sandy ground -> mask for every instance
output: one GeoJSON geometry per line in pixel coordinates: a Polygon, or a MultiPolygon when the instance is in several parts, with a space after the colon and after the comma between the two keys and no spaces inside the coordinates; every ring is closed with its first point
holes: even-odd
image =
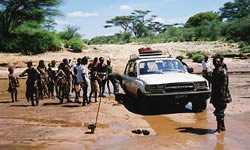
{"type": "MultiPolygon", "coordinates": [[[[15,103],[11,103],[9,94],[6,92],[8,80],[0,80],[0,150],[27,150],[31,149],[40,150],[50,149],[81,150],[97,150],[105,149],[110,150],[144,149],[149,150],[153,149],[160,150],[164,149],[183,150],[189,149],[222,150],[226,149],[233,150],[246,150],[250,149],[249,139],[250,137],[250,74],[232,74],[230,77],[230,91],[234,101],[228,105],[226,112],[226,132],[219,134],[213,132],[216,127],[216,121],[213,112],[214,109],[211,104],[208,104],[207,110],[201,113],[193,113],[191,110],[192,106],[188,104],[185,110],[180,110],[156,103],[142,104],[135,104],[127,101],[123,104],[119,104],[114,99],[113,95],[103,98],[97,128],[95,134],[88,134],[87,124],[95,121],[98,103],[92,103],[84,107],[81,104],[71,103],[58,104],[59,99],[49,99],[41,100],[38,107],[33,107],[24,99],[25,85],[25,80],[21,80],[21,86],[19,89],[19,101],[15,103]],[[150,131],[150,135],[134,134],[131,131],[135,129],[145,129],[150,131]]],[[[63,58],[70,58],[75,60],[79,57],[88,56],[92,58],[96,56],[104,56],[106,59],[111,57],[115,71],[122,72],[130,54],[137,53],[137,49],[143,45],[112,45],[92,46],[87,50],[82,53],[72,53],[68,51],[63,51],[55,53],[49,53],[33,56],[21,56],[18,54],[0,54],[0,63],[6,63],[15,66],[17,74],[23,70],[25,66],[24,62],[31,60],[36,62],[43,58],[47,63],[53,59],[59,61],[63,58]]],[[[220,43],[169,43],[165,44],[160,44],[150,45],[151,47],[168,52],[174,57],[181,54],[184,49],[186,51],[191,50],[215,52],[221,50],[227,50],[238,51],[237,46],[220,43]]],[[[250,66],[249,59],[245,60],[237,59],[225,59],[230,72],[245,71],[249,71],[250,66]]],[[[200,64],[192,62],[188,59],[184,60],[198,72],[201,70],[200,64]]],[[[0,67],[0,77],[7,78],[7,67],[0,67]]]]}

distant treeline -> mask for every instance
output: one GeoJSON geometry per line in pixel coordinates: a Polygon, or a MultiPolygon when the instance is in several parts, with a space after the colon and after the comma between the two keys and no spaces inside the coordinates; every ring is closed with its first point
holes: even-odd
{"type": "Polygon", "coordinates": [[[148,10],[134,10],[129,16],[118,16],[106,21],[105,28],[116,27],[120,27],[123,31],[123,32],[108,36],[95,37],[90,40],[83,40],[78,32],[79,28],[74,26],[67,25],[64,31],[59,33],[54,30],[55,23],[53,17],[62,15],[60,11],[56,8],[63,4],[63,0],[26,0],[24,1],[9,0],[5,1],[0,1],[0,52],[20,52],[23,54],[36,54],[48,51],[57,51],[64,47],[72,49],[73,52],[81,52],[83,48],[86,48],[85,44],[102,44],[125,43],[133,42],[145,44],[184,41],[214,41],[219,40],[231,42],[238,42],[245,52],[250,52],[249,44],[250,42],[250,0],[235,0],[232,2],[228,2],[216,12],[201,12],[189,18],[185,24],[178,23],[169,25],[167,24],[163,24],[157,21],[157,16],[153,15],[149,17],[148,16],[151,12],[148,10]]]}
{"type": "Polygon", "coordinates": [[[120,27],[124,31],[111,36],[106,36],[96,37],[89,41],[89,43],[94,44],[121,43],[135,42],[138,43],[146,43],[150,44],[155,43],[192,41],[214,41],[219,40],[231,42],[239,42],[240,46],[247,46],[250,42],[250,0],[234,0],[234,2],[229,2],[225,3],[223,7],[220,8],[218,12],[203,12],[196,14],[188,19],[188,21],[184,24],[177,23],[170,25],[163,24],[156,21],[157,16],[151,15],[153,16],[147,17],[150,12],[151,11],[135,10],[128,16],[118,16],[106,21],[107,25],[103,26],[106,28],[113,27],[120,27]]]}

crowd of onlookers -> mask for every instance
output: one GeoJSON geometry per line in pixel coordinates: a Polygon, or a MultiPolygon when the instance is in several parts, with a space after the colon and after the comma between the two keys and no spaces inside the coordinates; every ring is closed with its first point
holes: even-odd
{"type": "MultiPolygon", "coordinates": [[[[20,77],[27,76],[26,87],[26,96],[27,100],[31,102],[33,106],[35,105],[34,100],[38,106],[39,99],[43,99],[46,94],[50,99],[50,97],[54,98],[56,96],[62,104],[64,99],[67,99],[67,102],[70,102],[69,96],[73,93],[75,93],[75,102],[80,103],[79,97],[80,99],[82,92],[82,105],[90,104],[92,101],[91,99],[94,94],[94,101],[92,102],[97,102],[97,97],[105,97],[104,93],[106,84],[107,84],[109,95],[111,92],[110,81],[114,87],[114,95],[118,94],[119,90],[119,84],[122,79],[121,74],[113,72],[110,58],[105,63],[103,57],[95,57],[92,62],[88,63],[88,57],[78,58],[75,64],[69,59],[64,58],[61,63],[57,66],[56,61],[52,59],[47,68],[44,61],[40,60],[36,69],[33,65],[31,61],[27,63],[27,68],[18,76],[20,77]],[[91,90],[88,96],[88,88],[92,89],[91,90]],[[56,92],[56,95],[53,93],[56,92]]],[[[9,74],[9,86],[8,90],[11,94],[12,102],[17,101],[17,89],[19,86],[18,77],[14,75],[14,70],[13,66],[8,68],[9,74]]]]}

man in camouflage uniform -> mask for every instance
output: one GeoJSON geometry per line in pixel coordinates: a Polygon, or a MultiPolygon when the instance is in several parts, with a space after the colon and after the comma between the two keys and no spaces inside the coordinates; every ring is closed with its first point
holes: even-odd
{"type": "Polygon", "coordinates": [[[227,103],[230,103],[232,100],[231,96],[229,92],[228,83],[229,83],[227,71],[222,65],[222,57],[216,57],[213,59],[213,63],[215,67],[212,74],[212,92],[210,104],[211,102],[215,108],[214,115],[216,116],[217,126],[217,132],[224,131],[225,131],[224,116],[225,116],[224,112],[227,106],[227,103]]]}

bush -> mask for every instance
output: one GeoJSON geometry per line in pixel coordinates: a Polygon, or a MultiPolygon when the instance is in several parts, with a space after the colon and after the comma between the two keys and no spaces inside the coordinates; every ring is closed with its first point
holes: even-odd
{"type": "Polygon", "coordinates": [[[204,54],[199,53],[201,54],[198,53],[196,54],[194,54],[192,58],[193,61],[196,62],[201,63],[204,59],[204,54]]]}
{"type": "Polygon", "coordinates": [[[61,45],[61,41],[54,32],[49,32],[48,30],[44,30],[40,25],[32,22],[28,22],[20,26],[16,31],[17,41],[15,41],[19,44],[18,47],[19,48],[21,53],[26,54],[36,54],[45,52],[50,50],[55,51],[60,49],[61,45]]]}
{"type": "Polygon", "coordinates": [[[241,51],[239,52],[246,53],[250,53],[250,45],[249,46],[245,46],[239,50],[241,51]]]}
{"type": "Polygon", "coordinates": [[[8,38],[1,40],[0,45],[2,47],[1,51],[14,53],[12,52],[20,52],[23,54],[30,54],[28,55],[42,53],[48,51],[55,51],[60,50],[61,46],[61,41],[54,32],[51,32],[42,28],[40,24],[33,22],[26,22],[17,28],[13,34],[8,38]]]}
{"type": "Polygon", "coordinates": [[[238,44],[239,48],[243,48],[243,47],[247,46],[247,43],[242,41],[238,42],[238,44]]]}
{"type": "Polygon", "coordinates": [[[250,29],[249,31],[250,25],[250,15],[248,15],[248,17],[243,18],[239,19],[235,19],[226,25],[223,30],[223,34],[227,39],[228,40],[232,40],[237,42],[239,41],[243,41],[249,44],[250,42],[250,29]]]}
{"type": "Polygon", "coordinates": [[[86,48],[86,47],[81,39],[77,38],[74,38],[70,40],[65,43],[65,47],[70,48],[71,48],[73,52],[78,52],[76,53],[82,52],[82,49],[85,48],[86,48]]]}
{"type": "Polygon", "coordinates": [[[207,55],[207,53],[199,51],[191,51],[193,52],[189,52],[185,55],[187,55],[190,60],[191,58],[194,62],[198,62],[199,63],[203,61],[204,59],[204,55],[207,55]]]}

